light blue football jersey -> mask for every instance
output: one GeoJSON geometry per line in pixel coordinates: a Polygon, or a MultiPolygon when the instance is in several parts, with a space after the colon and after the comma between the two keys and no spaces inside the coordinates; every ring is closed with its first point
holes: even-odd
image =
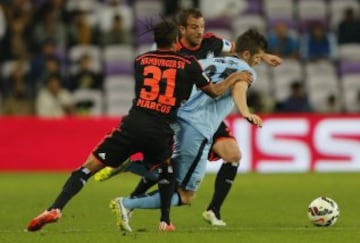
{"type": "MultiPolygon", "coordinates": [[[[223,95],[216,98],[212,98],[200,90],[194,88],[191,95],[187,102],[178,110],[178,122],[186,122],[192,126],[203,135],[210,140],[222,121],[230,114],[234,107],[234,103],[232,97],[230,88],[223,95]]],[[[199,61],[208,77],[215,83],[222,81],[232,73],[238,71],[247,71],[251,73],[253,78],[254,83],[256,79],[256,74],[253,68],[252,68],[244,61],[236,57],[232,57],[218,57],[199,60],[199,61]]]]}

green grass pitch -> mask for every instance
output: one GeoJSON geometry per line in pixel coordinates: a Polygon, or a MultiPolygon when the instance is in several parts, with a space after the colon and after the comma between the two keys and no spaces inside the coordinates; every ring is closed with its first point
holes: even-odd
{"type": "Polygon", "coordinates": [[[32,233],[23,231],[29,220],[47,207],[53,200],[58,193],[68,175],[67,173],[0,173],[0,242],[4,243],[43,242],[49,243],[86,242],[92,243],[131,242],[173,243],[196,242],[204,243],[213,242],[242,242],[251,243],[264,242],[268,243],[301,242],[311,243],[324,242],[360,242],[360,174],[352,173],[319,174],[315,173],[299,174],[239,174],[225,203],[222,213],[223,219],[229,224],[225,228],[213,228],[202,220],[201,215],[211,196],[215,176],[211,174],[207,175],[198,193],[197,197],[191,206],[177,207],[172,208],[172,219],[177,228],[177,232],[158,232],[157,227],[159,216],[159,210],[136,210],[131,221],[134,232],[124,235],[119,232],[115,226],[114,216],[108,207],[109,201],[114,197],[127,195],[136,184],[138,177],[130,174],[124,174],[105,182],[99,183],[90,178],[87,185],[70,203],[63,212],[63,216],[58,223],[46,226],[41,232],[32,233]],[[307,207],[311,200],[322,195],[326,195],[336,200],[340,208],[340,217],[338,221],[333,227],[325,228],[312,226],[307,219],[307,207]]]}

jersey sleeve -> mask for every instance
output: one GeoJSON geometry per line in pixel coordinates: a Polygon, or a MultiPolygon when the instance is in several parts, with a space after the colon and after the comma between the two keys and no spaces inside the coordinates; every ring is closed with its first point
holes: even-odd
{"type": "Polygon", "coordinates": [[[231,41],[224,39],[222,39],[223,44],[222,47],[222,52],[224,52],[228,53],[233,51],[233,43],[231,41]]]}
{"type": "Polygon", "coordinates": [[[207,33],[204,35],[204,39],[207,39],[211,45],[212,51],[213,49],[217,57],[222,52],[228,53],[233,51],[233,44],[232,42],[228,40],[218,36],[213,33],[207,33]]]}
{"type": "Polygon", "coordinates": [[[207,76],[199,62],[198,62],[196,58],[192,57],[192,63],[191,80],[193,80],[194,84],[199,88],[203,87],[209,84],[210,82],[210,80],[208,76],[207,76]]]}

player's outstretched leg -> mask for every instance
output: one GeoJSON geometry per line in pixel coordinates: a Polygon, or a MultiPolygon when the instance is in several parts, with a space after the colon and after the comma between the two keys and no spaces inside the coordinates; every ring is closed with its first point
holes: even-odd
{"type": "Polygon", "coordinates": [[[28,223],[27,228],[28,231],[35,231],[39,230],[48,223],[52,223],[56,222],[60,219],[62,210],[75,195],[80,192],[82,188],[86,185],[87,180],[91,177],[92,174],[98,171],[104,167],[103,163],[99,163],[95,157],[91,153],[85,163],[79,168],[73,171],[65,183],[61,191],[51,206],[41,214],[34,218],[28,223]]]}

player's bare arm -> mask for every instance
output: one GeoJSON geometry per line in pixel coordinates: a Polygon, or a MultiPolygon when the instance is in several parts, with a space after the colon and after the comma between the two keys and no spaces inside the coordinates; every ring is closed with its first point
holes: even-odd
{"type": "Polygon", "coordinates": [[[239,111],[241,115],[245,118],[251,123],[259,127],[262,127],[262,119],[258,116],[254,114],[250,113],[247,103],[247,98],[246,94],[248,89],[248,84],[245,82],[237,82],[234,86],[232,90],[232,96],[235,104],[239,111]]]}
{"type": "Polygon", "coordinates": [[[282,64],[283,60],[279,56],[267,53],[264,53],[262,57],[262,60],[269,65],[275,67],[281,64],[282,64]]]}
{"type": "Polygon", "coordinates": [[[228,88],[232,86],[237,82],[241,81],[245,83],[248,85],[252,83],[252,77],[250,73],[245,71],[240,71],[242,72],[236,72],[231,74],[223,81],[219,82],[215,84],[211,83],[208,85],[202,88],[202,92],[203,91],[210,96],[214,98],[219,96],[223,94],[228,88]]]}

